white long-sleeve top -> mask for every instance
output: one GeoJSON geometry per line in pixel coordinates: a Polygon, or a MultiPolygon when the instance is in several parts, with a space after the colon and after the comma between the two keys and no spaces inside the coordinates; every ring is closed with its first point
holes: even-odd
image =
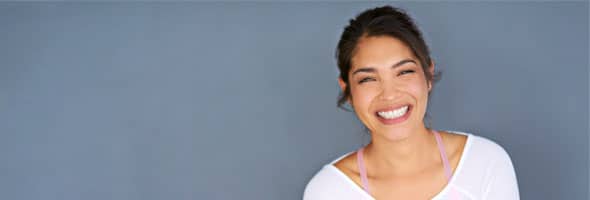
{"type": "MultiPolygon", "coordinates": [[[[458,165],[450,181],[432,200],[519,200],[519,192],[514,168],[508,153],[499,145],[492,141],[482,137],[467,133],[457,132],[450,133],[467,135],[467,140],[458,165]]],[[[304,190],[303,200],[374,200],[374,198],[355,183],[346,175],[333,165],[341,159],[355,151],[344,155],[324,166],[309,182],[304,190]]]]}

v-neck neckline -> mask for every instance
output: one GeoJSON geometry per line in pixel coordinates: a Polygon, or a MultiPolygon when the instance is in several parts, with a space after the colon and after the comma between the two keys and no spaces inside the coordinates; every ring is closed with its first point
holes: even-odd
{"type": "MultiPolygon", "coordinates": [[[[456,174],[459,174],[462,168],[465,158],[470,147],[472,139],[472,135],[468,133],[457,132],[453,131],[445,131],[450,132],[454,134],[458,134],[467,136],[467,138],[458,164],[454,171],[450,179],[440,192],[439,192],[431,199],[434,200],[442,197],[442,195],[447,193],[453,183],[457,178],[456,174]]],[[[356,190],[364,196],[372,200],[377,200],[373,196],[363,189],[361,185],[359,185],[355,182],[347,175],[335,166],[333,164],[337,162],[349,155],[357,151],[352,151],[331,162],[330,164],[326,165],[336,171],[336,173],[340,176],[356,190]]]]}

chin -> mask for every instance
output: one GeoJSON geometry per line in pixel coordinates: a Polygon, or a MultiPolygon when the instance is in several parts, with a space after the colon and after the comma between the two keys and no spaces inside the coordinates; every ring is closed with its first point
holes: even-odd
{"type": "Polygon", "coordinates": [[[404,140],[411,136],[412,131],[411,131],[407,129],[401,129],[397,128],[395,129],[383,130],[378,133],[382,138],[392,142],[404,140]]]}

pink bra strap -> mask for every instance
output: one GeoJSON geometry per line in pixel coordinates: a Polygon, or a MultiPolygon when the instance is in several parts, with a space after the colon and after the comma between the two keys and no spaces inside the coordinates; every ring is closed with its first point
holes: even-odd
{"type": "MultiPolygon", "coordinates": [[[[445,174],[448,180],[449,181],[450,181],[452,176],[452,172],[448,159],[444,146],[442,139],[440,135],[437,131],[433,130],[432,133],[434,134],[441,157],[445,171],[445,174]]],[[[370,194],[369,186],[368,182],[367,173],[366,167],[365,167],[363,154],[364,146],[357,151],[357,162],[358,168],[360,175],[363,188],[366,192],[370,194]]]]}
{"type": "Polygon", "coordinates": [[[452,176],[452,172],[448,159],[445,148],[444,149],[444,144],[440,135],[437,131],[433,130],[432,131],[435,136],[439,150],[445,171],[446,176],[449,182],[452,176]]]}
{"type": "Polygon", "coordinates": [[[357,151],[357,162],[358,168],[360,175],[363,188],[366,192],[370,194],[369,186],[368,182],[367,173],[366,167],[365,167],[363,154],[364,146],[357,151]]]}

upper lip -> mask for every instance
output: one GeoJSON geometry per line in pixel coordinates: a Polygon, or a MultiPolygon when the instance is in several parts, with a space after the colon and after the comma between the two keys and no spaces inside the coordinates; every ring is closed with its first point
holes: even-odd
{"type": "Polygon", "coordinates": [[[405,106],[411,107],[411,105],[409,104],[401,104],[403,105],[389,106],[388,107],[377,110],[376,113],[383,112],[385,112],[395,110],[401,108],[405,106]]]}

